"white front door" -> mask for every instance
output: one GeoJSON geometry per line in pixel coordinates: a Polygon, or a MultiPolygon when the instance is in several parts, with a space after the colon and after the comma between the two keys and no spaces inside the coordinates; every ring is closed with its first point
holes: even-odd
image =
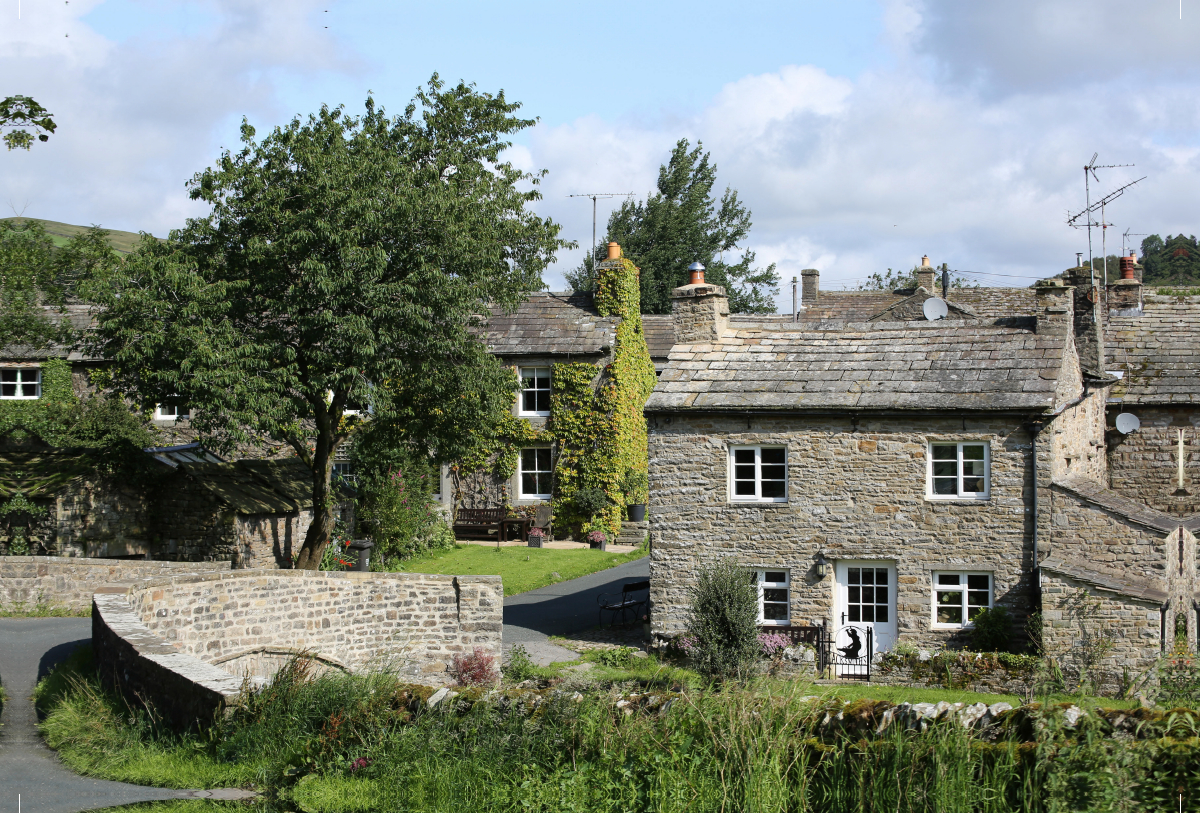
{"type": "Polygon", "coordinates": [[[891,647],[896,637],[895,605],[896,599],[896,570],[894,564],[877,561],[839,561],[836,565],[834,634],[835,646],[852,646],[856,639],[861,640],[865,629],[872,632],[872,653],[885,651],[891,647]],[[854,629],[856,634],[850,634],[850,629],[854,629]]]}

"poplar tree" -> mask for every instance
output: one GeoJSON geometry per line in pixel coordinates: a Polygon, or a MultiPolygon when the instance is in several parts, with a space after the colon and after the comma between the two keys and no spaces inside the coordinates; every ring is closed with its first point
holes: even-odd
{"type": "Polygon", "coordinates": [[[297,559],[297,568],[316,569],[333,530],[331,479],[333,457],[368,411],[371,425],[391,432],[394,440],[446,459],[459,452],[466,430],[490,420],[511,403],[516,383],[480,342],[475,326],[491,305],[515,308],[528,291],[542,288],[541,272],[563,243],[557,224],[529,212],[542,173],[524,173],[502,159],[506,136],[536,123],[514,115],[520,105],[461,84],[448,88],[435,75],[398,117],[390,117],[368,97],[362,117],[325,107],[305,121],[298,118],[256,142],[254,128],[243,122],[241,150],[228,152],[189,182],[190,196],[211,206],[210,215],[190,220],[164,243],[145,237],[105,297],[91,347],[112,362],[113,386],[145,403],[174,402],[190,406],[193,426],[227,446],[266,435],[287,444],[312,471],[313,520],[297,559]]]}

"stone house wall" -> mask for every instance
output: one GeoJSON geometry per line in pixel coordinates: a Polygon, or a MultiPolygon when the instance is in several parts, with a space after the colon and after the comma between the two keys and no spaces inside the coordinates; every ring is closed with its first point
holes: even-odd
{"type": "Polygon", "coordinates": [[[791,568],[791,616],[792,624],[833,623],[833,570],[822,580],[816,576],[818,553],[830,560],[876,559],[897,564],[897,637],[932,649],[962,640],[962,632],[932,629],[932,570],[980,570],[994,573],[994,603],[1008,607],[1021,625],[1030,609],[1034,585],[1031,577],[1030,436],[1018,416],[779,416],[727,417],[696,415],[650,416],[652,629],[657,636],[672,636],[683,630],[688,613],[688,592],[700,564],[733,555],[743,564],[791,568]],[[928,442],[933,441],[988,441],[991,455],[991,495],[989,500],[937,500],[926,497],[928,442]],[[744,444],[787,445],[789,466],[788,503],[736,503],[728,501],[729,446],[744,444]]]}
{"type": "Polygon", "coordinates": [[[149,503],[144,492],[115,482],[110,478],[77,479],[56,495],[52,510],[56,515],[55,548],[60,555],[74,556],[109,557],[138,555],[148,553],[151,540],[149,503]]]}
{"type": "Polygon", "coordinates": [[[290,568],[296,554],[300,550],[313,518],[313,512],[308,508],[289,515],[239,515],[234,518],[233,529],[237,551],[236,566],[248,568],[290,568]]]}
{"type": "Polygon", "coordinates": [[[1200,487],[1194,473],[1200,464],[1200,411],[1191,406],[1169,407],[1131,406],[1123,409],[1113,408],[1112,420],[1118,412],[1129,411],[1140,419],[1140,428],[1126,436],[1114,431],[1109,434],[1108,462],[1110,487],[1117,492],[1142,501],[1161,511],[1178,515],[1200,513],[1200,487]],[[1185,453],[1184,488],[1190,493],[1186,496],[1176,496],[1178,467],[1177,451],[1178,431],[1184,431],[1185,453]]]}

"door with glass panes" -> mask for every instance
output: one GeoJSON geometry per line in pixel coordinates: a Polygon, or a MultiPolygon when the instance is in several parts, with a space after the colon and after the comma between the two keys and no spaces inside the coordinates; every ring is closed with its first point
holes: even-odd
{"type": "Polygon", "coordinates": [[[876,561],[841,561],[836,564],[834,636],[836,641],[839,637],[838,632],[846,627],[872,630],[872,652],[885,651],[891,647],[896,637],[895,605],[896,597],[896,571],[894,563],[876,561]]]}

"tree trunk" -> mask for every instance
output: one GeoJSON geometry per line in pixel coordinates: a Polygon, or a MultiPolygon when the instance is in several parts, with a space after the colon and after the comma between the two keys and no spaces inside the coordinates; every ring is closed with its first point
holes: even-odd
{"type": "Polygon", "coordinates": [[[332,431],[318,427],[316,446],[312,459],[313,479],[313,518],[296,562],[296,569],[311,570],[318,570],[325,549],[330,542],[334,528],[333,499],[331,484],[332,470],[333,444],[332,431]]]}

